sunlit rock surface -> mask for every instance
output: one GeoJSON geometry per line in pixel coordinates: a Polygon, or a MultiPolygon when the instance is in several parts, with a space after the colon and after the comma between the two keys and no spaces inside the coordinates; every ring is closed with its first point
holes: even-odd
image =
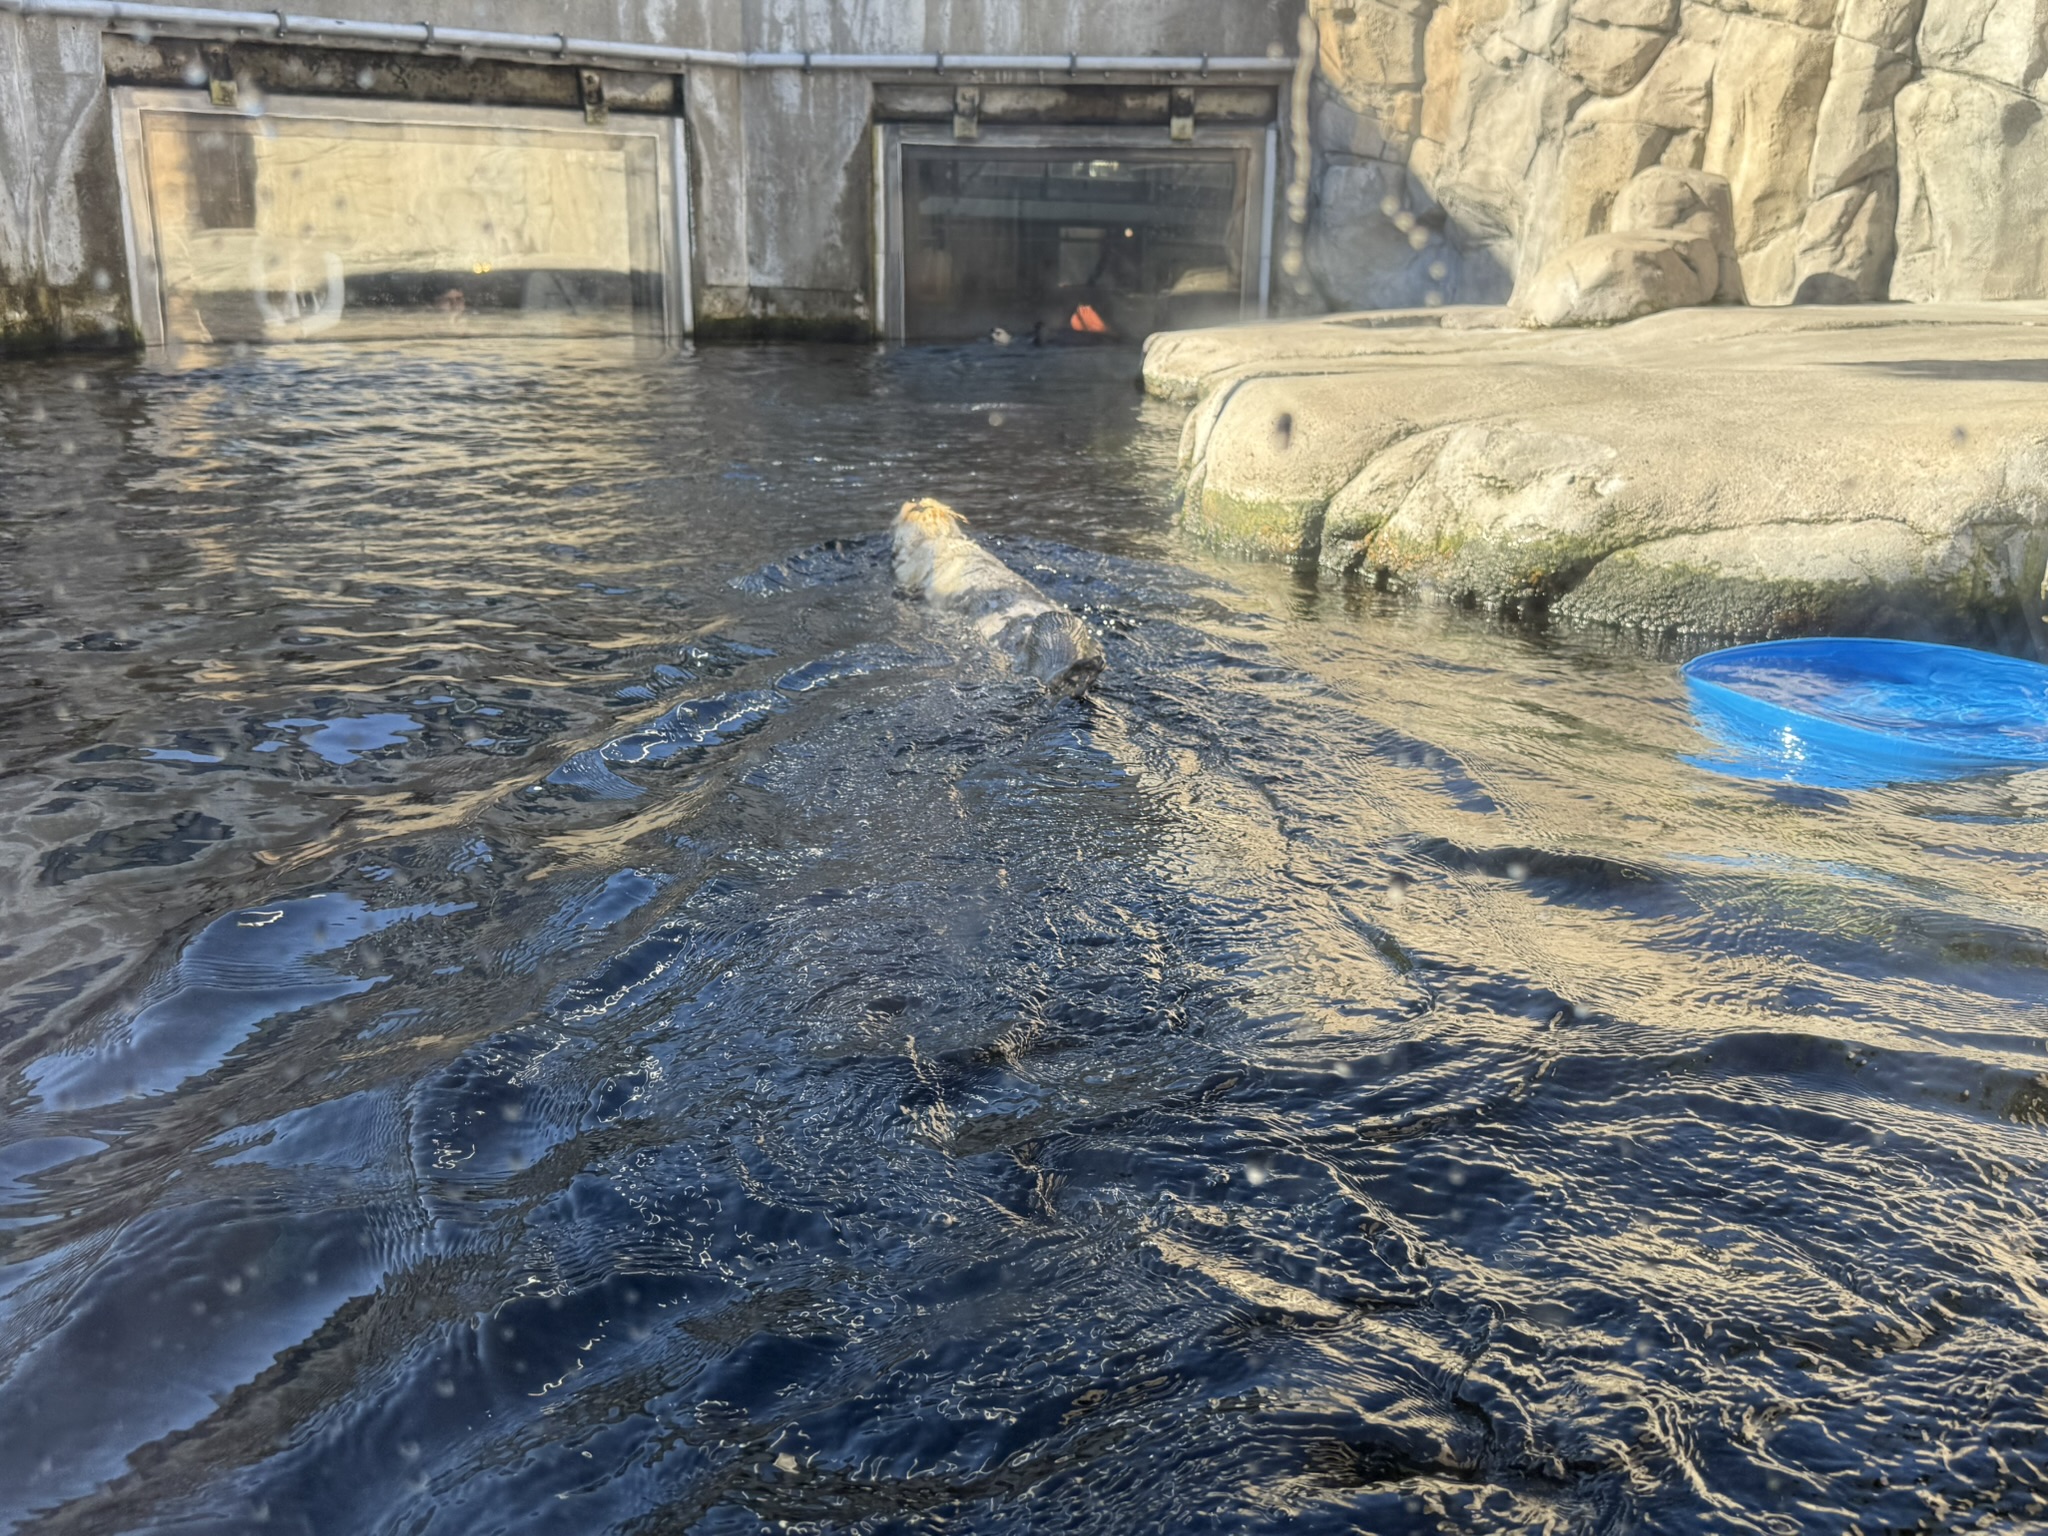
{"type": "Polygon", "coordinates": [[[1848,629],[1974,628],[2012,631],[2038,619],[2048,547],[2048,304],[1681,309],[1601,330],[1527,330],[1502,310],[1415,311],[1154,336],[1146,351],[1146,384],[1155,394],[1192,401],[1182,445],[1182,527],[1213,546],[1510,613],[1546,612],[1643,629],[1738,635],[1848,629]]]}
{"type": "Polygon", "coordinates": [[[1889,298],[1927,301],[2048,297],[2048,123],[2044,123],[2044,0],[1536,0],[1310,0],[1320,39],[1314,120],[1318,173],[1307,268],[1324,302],[1345,309],[1386,302],[1531,302],[1545,269],[1590,239],[1566,266],[1599,285],[1647,288],[1662,302],[1721,302],[1830,304],[1889,298]],[[1706,173],[1725,181],[1735,285],[1682,282],[1668,251],[1650,251],[1615,215],[1630,183],[1651,169],[1706,173]]]}
{"type": "Polygon", "coordinates": [[[1726,179],[1703,172],[1654,167],[1637,175],[1623,190],[1613,210],[1611,233],[1583,238],[1547,262],[1517,306],[1519,314],[1541,326],[1613,324],[1666,309],[1741,299],[1741,276],[1733,245],[1730,194],[1726,179]]]}

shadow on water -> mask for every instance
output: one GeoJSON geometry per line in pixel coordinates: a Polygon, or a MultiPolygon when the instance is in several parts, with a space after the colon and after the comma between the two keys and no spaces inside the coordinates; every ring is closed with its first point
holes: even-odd
{"type": "Polygon", "coordinates": [[[1854,363],[1847,366],[1884,372],[1912,378],[1987,381],[2015,383],[2048,383],[2048,359],[1945,359],[1933,358],[1854,363]]]}
{"type": "Polygon", "coordinates": [[[28,1531],[1917,1530],[2036,1517],[2047,1472],[2041,1203],[2048,1074],[2048,788],[2036,774],[1798,795],[1705,773],[1673,668],[1593,635],[1528,635],[1178,548],[1164,515],[1180,415],[1135,393],[1129,354],[783,348],[693,354],[302,348],[184,368],[17,366],[0,379],[0,1022],[0,1518],[28,1531]],[[877,529],[904,496],[953,499],[1022,571],[1092,619],[1111,656],[1097,699],[1049,703],[890,589],[877,529]]]}

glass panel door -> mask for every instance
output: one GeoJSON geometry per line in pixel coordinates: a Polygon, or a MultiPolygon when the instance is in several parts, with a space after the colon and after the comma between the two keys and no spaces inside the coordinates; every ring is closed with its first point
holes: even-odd
{"type": "Polygon", "coordinates": [[[999,327],[1014,334],[1139,338],[1159,328],[1217,323],[1239,318],[1244,290],[1244,158],[1242,153],[1075,147],[996,149],[904,144],[902,161],[904,330],[912,338],[970,337],[999,327]]]}
{"type": "Polygon", "coordinates": [[[209,342],[479,335],[661,335],[668,287],[663,214],[663,122],[587,128],[579,119],[539,125],[544,114],[476,109],[455,120],[322,116],[302,105],[253,117],[194,105],[138,107],[129,137],[132,178],[138,152],[144,192],[133,204],[138,225],[147,224],[165,341],[209,342]]]}

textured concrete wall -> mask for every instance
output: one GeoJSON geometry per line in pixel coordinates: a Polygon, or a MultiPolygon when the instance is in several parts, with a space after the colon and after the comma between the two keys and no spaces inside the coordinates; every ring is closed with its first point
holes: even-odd
{"type": "MultiPolygon", "coordinates": [[[[1761,304],[1805,300],[2048,297],[2048,0],[407,0],[321,0],[322,12],[740,50],[1170,53],[1291,53],[1304,7],[1316,24],[1307,228],[1295,302],[1350,309],[1527,296],[1559,262],[1604,281],[1602,262],[1648,259],[1638,234],[1616,222],[1649,177],[1676,171],[1726,184],[1729,270],[1699,292],[1761,304]]],[[[868,81],[839,73],[697,71],[688,78],[699,319],[706,330],[865,329],[872,276],[868,81]]],[[[126,336],[126,283],[97,32],[88,25],[0,14],[0,347],[126,336]]]]}
{"type": "MultiPolygon", "coordinates": [[[[685,98],[691,137],[697,304],[701,330],[865,330],[869,323],[872,209],[869,81],[849,74],[702,69],[688,75],[685,98]]],[[[1302,0],[662,0],[323,0],[301,8],[327,15],[542,32],[706,48],[874,52],[1047,52],[1263,55],[1276,46],[1291,48],[1302,0]]],[[[98,32],[89,25],[0,15],[0,346],[129,335],[122,237],[98,32]]]]}
{"type": "MultiPolygon", "coordinates": [[[[698,139],[698,243],[701,325],[773,330],[840,324],[857,331],[870,324],[872,197],[868,82],[861,77],[774,71],[718,80],[708,70],[691,76],[690,114],[698,139]],[[735,142],[752,176],[723,176],[715,145],[735,142]]],[[[1273,47],[1291,48],[1302,0],[865,0],[741,0],[739,47],[768,51],[1168,54],[1264,55],[1273,47]]]]}
{"type": "Polygon", "coordinates": [[[113,151],[97,29],[76,23],[0,14],[0,353],[65,345],[120,344],[130,339],[124,242],[113,171],[113,151]]]}

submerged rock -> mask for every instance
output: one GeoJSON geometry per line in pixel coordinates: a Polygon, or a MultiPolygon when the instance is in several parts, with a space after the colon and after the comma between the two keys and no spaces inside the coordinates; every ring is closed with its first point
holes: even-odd
{"type": "Polygon", "coordinates": [[[1182,528],[1213,546],[1511,614],[1549,612],[1635,628],[1731,637],[1822,631],[2004,630],[2040,622],[2048,551],[2048,304],[1679,309],[1599,331],[1527,331],[1506,311],[1440,311],[1159,335],[1147,346],[1146,383],[1157,394],[1195,401],[1182,439],[1182,528]]]}

